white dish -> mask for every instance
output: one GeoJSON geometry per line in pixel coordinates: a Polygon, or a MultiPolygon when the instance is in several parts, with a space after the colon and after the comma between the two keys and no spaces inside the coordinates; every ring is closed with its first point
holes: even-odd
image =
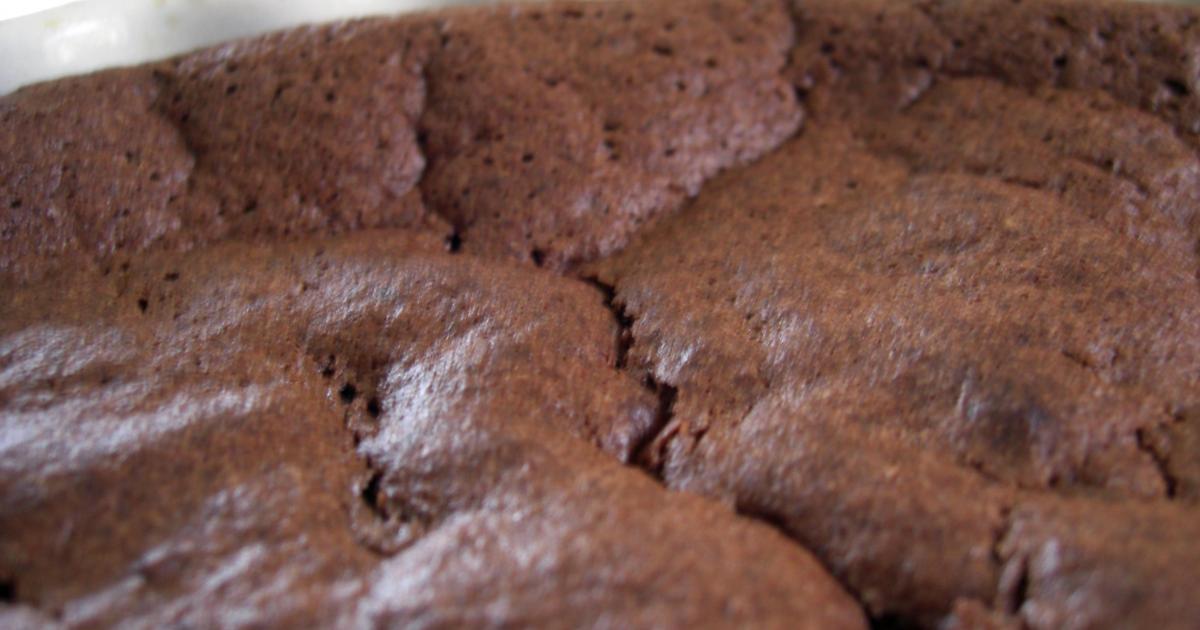
{"type": "Polygon", "coordinates": [[[0,24],[0,95],[26,84],[113,66],[128,65],[161,58],[230,39],[301,24],[368,15],[394,13],[481,1],[476,0],[220,0],[0,0],[0,24]]]}

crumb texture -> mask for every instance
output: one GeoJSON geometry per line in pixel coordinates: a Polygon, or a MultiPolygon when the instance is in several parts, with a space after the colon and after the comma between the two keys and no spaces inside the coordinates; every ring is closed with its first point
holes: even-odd
{"type": "Polygon", "coordinates": [[[160,62],[33,86],[0,99],[0,626],[675,627],[1190,628],[1200,616],[1200,211],[1197,10],[1110,1],[1054,0],[653,0],[488,7],[309,27],[233,43],[160,62]]]}

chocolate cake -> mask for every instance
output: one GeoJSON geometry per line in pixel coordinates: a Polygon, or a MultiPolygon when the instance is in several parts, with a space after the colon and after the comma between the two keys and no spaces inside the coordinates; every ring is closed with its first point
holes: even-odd
{"type": "Polygon", "coordinates": [[[1200,624],[1200,10],[1094,0],[651,0],[497,6],[305,27],[148,64],[23,88],[0,101],[0,626],[334,626],[1192,628],[1200,624]]]}

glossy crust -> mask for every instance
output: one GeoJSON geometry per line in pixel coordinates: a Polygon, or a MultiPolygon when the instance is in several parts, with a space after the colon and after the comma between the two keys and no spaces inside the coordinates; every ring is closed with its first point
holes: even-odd
{"type": "Polygon", "coordinates": [[[1084,1],[656,0],[473,9],[298,29],[156,63],[26,88],[0,101],[0,623],[7,625],[670,626],[859,627],[872,622],[933,627],[1192,627],[1199,618],[1200,323],[1196,63],[1198,13],[1180,8],[1084,1]]]}

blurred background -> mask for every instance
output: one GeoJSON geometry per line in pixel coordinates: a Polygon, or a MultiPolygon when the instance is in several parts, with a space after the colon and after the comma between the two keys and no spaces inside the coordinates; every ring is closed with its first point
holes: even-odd
{"type": "MultiPolygon", "coordinates": [[[[410,11],[449,5],[478,3],[490,0],[27,0],[0,0],[0,95],[25,84],[117,65],[125,65],[168,56],[225,40],[304,23],[325,21],[347,17],[410,11]]],[[[1200,0],[1174,0],[1199,4],[1200,0]]]]}

